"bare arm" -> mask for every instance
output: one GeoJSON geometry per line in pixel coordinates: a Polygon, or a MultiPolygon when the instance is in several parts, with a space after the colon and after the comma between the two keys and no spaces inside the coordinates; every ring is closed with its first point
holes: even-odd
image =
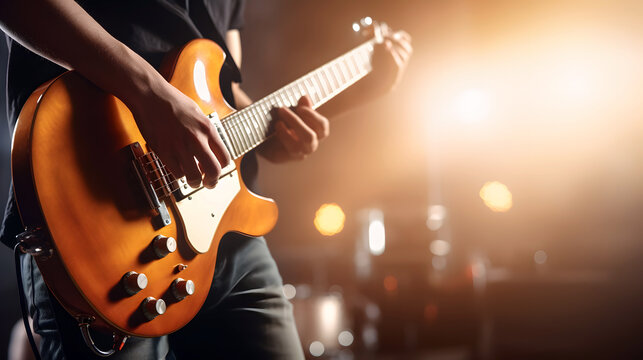
{"type": "Polygon", "coordinates": [[[66,68],[75,70],[102,89],[119,97],[132,111],[139,127],[151,148],[155,150],[176,177],[186,175],[190,184],[195,187],[201,183],[203,171],[205,185],[211,187],[215,185],[222,167],[230,161],[230,157],[216,132],[194,102],[171,85],[146,61],[108,33],[73,0],[0,0],[0,25],[5,32],[31,50],[66,68]],[[199,167],[195,161],[195,157],[199,162],[199,167]]]}

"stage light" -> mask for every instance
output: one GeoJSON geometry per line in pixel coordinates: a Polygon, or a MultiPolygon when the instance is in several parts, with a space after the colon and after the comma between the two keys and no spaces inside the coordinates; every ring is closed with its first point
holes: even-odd
{"type": "Polygon", "coordinates": [[[445,207],[441,205],[430,205],[428,211],[427,226],[430,230],[435,231],[442,227],[443,224],[446,217],[447,212],[445,207]]]}
{"type": "Polygon", "coordinates": [[[352,24],[352,28],[355,32],[359,32],[360,30],[360,25],[358,23],[354,23],[352,24]]]}
{"type": "Polygon", "coordinates": [[[443,256],[447,255],[450,251],[451,248],[451,244],[447,241],[437,239],[439,240],[433,240],[430,244],[430,252],[437,256],[443,256]]]}
{"type": "Polygon", "coordinates": [[[459,94],[456,98],[454,103],[456,116],[462,121],[466,123],[474,123],[486,119],[489,114],[491,107],[489,96],[481,90],[477,89],[468,89],[459,94]]]}
{"type": "Polygon", "coordinates": [[[296,289],[293,285],[289,284],[284,284],[283,287],[283,291],[284,295],[288,300],[293,299],[296,295],[297,292],[296,289]]]}
{"type": "Polygon", "coordinates": [[[507,212],[513,205],[512,195],[507,186],[497,181],[492,181],[484,184],[479,193],[485,205],[495,212],[507,212]]]}
{"type": "Polygon", "coordinates": [[[364,23],[367,25],[371,25],[373,22],[372,18],[368,16],[364,18],[364,23]]]}
{"type": "Polygon", "coordinates": [[[318,310],[317,312],[317,316],[319,327],[320,341],[322,341],[326,344],[330,344],[334,342],[341,328],[342,316],[342,299],[337,296],[324,296],[319,298],[317,305],[318,310]]]}
{"type": "Polygon", "coordinates": [[[386,291],[391,292],[393,292],[398,289],[398,282],[397,278],[391,275],[387,275],[383,280],[383,284],[386,291]]]}
{"type": "Polygon", "coordinates": [[[370,302],[366,305],[365,309],[365,313],[367,318],[372,321],[379,319],[381,312],[377,304],[370,302]]]}
{"type": "Polygon", "coordinates": [[[385,229],[383,221],[383,214],[380,210],[374,209],[369,212],[368,242],[371,254],[377,256],[382,254],[385,250],[385,229]]]}
{"type": "Polygon", "coordinates": [[[542,250],[539,250],[535,252],[534,257],[534,262],[537,264],[541,265],[543,264],[547,261],[548,257],[547,253],[546,252],[542,250]]]}
{"type": "Polygon", "coordinates": [[[371,324],[366,324],[368,325],[365,325],[362,331],[362,339],[364,344],[367,348],[371,348],[378,343],[378,333],[376,328],[371,324]]]}
{"type": "Polygon", "coordinates": [[[309,351],[311,355],[315,357],[319,357],[323,355],[325,351],[325,348],[323,344],[319,341],[314,341],[310,344],[309,349],[309,351]]]}
{"type": "Polygon", "coordinates": [[[354,339],[354,338],[353,334],[349,331],[347,330],[343,330],[338,336],[338,341],[340,345],[345,346],[349,346],[353,343],[354,339]]]}
{"type": "Polygon", "coordinates": [[[314,222],[315,227],[322,235],[331,236],[341,232],[344,226],[346,216],[340,206],[334,203],[329,204],[323,204],[316,212],[314,222]]]}

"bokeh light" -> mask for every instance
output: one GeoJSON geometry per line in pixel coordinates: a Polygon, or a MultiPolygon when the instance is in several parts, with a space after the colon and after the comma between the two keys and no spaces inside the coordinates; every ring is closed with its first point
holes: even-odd
{"type": "Polygon", "coordinates": [[[547,262],[548,256],[546,252],[542,250],[539,250],[535,252],[534,257],[534,262],[537,264],[541,265],[547,262]]]}
{"type": "Polygon", "coordinates": [[[388,275],[384,278],[383,283],[384,287],[386,291],[390,292],[394,292],[398,287],[398,281],[396,277],[391,275],[388,275]]]}
{"type": "Polygon", "coordinates": [[[505,212],[512,208],[513,204],[512,195],[507,186],[497,181],[492,181],[484,184],[479,193],[485,205],[495,212],[505,212]]]}
{"type": "Polygon", "coordinates": [[[322,235],[331,236],[341,232],[344,227],[346,216],[340,206],[334,203],[324,204],[316,211],[314,222],[315,227],[322,235]]]}
{"type": "Polygon", "coordinates": [[[283,287],[283,292],[285,297],[290,300],[291,299],[293,299],[296,295],[297,292],[295,286],[294,286],[291,284],[284,284],[283,287]]]}
{"type": "Polygon", "coordinates": [[[354,338],[353,334],[349,331],[347,330],[343,330],[338,336],[338,341],[340,345],[345,346],[349,346],[353,343],[354,339],[354,338]]]}
{"type": "Polygon", "coordinates": [[[325,348],[323,344],[319,341],[314,341],[310,344],[309,349],[309,351],[311,355],[315,357],[319,357],[323,355],[325,351],[325,348]]]}
{"type": "Polygon", "coordinates": [[[433,240],[430,244],[430,249],[431,253],[437,256],[443,256],[447,255],[450,251],[451,249],[451,245],[448,241],[437,239],[438,240],[433,240]]]}

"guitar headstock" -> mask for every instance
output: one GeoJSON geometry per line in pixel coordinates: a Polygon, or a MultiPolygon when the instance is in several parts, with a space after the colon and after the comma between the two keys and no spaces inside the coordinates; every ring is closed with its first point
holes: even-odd
{"type": "Polygon", "coordinates": [[[367,16],[361,19],[357,22],[353,23],[352,27],[355,32],[360,33],[364,36],[369,38],[373,38],[376,43],[381,43],[384,41],[384,37],[392,34],[393,32],[387,24],[383,22],[378,22],[367,16]]]}

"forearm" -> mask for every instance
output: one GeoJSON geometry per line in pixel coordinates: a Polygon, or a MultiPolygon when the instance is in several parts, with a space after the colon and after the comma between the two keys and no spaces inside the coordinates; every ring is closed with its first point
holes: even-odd
{"type": "Polygon", "coordinates": [[[31,50],[66,68],[75,70],[104,90],[117,96],[129,106],[133,105],[137,98],[145,94],[151,83],[164,83],[159,73],[142,58],[109,34],[73,0],[20,0],[18,1],[0,1],[0,25],[6,33],[31,50]]]}
{"type": "Polygon", "coordinates": [[[233,83],[232,86],[232,91],[236,105],[237,110],[238,109],[242,109],[252,104],[253,102],[252,100],[239,85],[238,83],[233,83]]]}

